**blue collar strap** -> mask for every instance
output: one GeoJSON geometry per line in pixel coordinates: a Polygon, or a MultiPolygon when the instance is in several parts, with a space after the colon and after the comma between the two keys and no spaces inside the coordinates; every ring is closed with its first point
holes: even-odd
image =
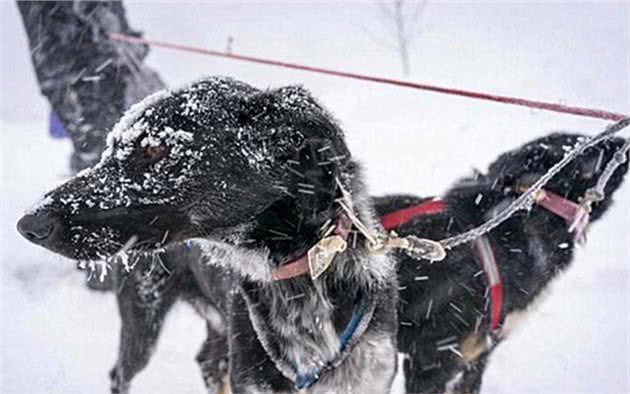
{"type": "Polygon", "coordinates": [[[259,312],[260,303],[252,297],[255,293],[250,294],[246,287],[241,286],[241,294],[245,301],[252,326],[261,345],[271,360],[282,375],[293,383],[297,389],[308,388],[315,384],[325,372],[339,367],[348,356],[370,325],[377,303],[371,302],[369,296],[361,292],[354,297],[355,304],[351,318],[339,338],[339,349],[335,356],[321,367],[305,373],[300,373],[293,361],[287,359],[270,333],[266,319],[263,319],[259,312]]]}
{"type": "Polygon", "coordinates": [[[336,357],[328,362],[322,367],[304,374],[299,374],[294,366],[293,369],[296,375],[295,384],[296,389],[302,389],[310,387],[317,382],[322,374],[326,371],[334,368],[340,364],[344,360],[347,355],[350,343],[355,341],[366,329],[374,310],[374,305],[370,305],[366,296],[361,296],[355,306],[351,318],[340,337],[340,343],[339,350],[336,357]]]}

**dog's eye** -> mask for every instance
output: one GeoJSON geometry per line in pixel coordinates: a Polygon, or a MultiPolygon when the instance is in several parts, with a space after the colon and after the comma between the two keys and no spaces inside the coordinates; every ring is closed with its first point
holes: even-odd
{"type": "Polygon", "coordinates": [[[165,156],[167,152],[167,151],[166,147],[160,145],[156,145],[154,146],[147,146],[144,153],[146,158],[152,161],[155,161],[165,156]]]}

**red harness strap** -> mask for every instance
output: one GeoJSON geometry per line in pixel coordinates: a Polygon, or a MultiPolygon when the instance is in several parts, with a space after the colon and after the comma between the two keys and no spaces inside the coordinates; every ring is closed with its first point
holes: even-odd
{"type": "Polygon", "coordinates": [[[490,328],[494,331],[499,329],[502,315],[503,297],[503,287],[499,267],[496,261],[493,249],[487,237],[482,235],[474,241],[474,246],[475,252],[480,261],[487,280],[489,291],[490,301],[490,328]]]}
{"type": "Polygon", "coordinates": [[[436,198],[417,205],[395,211],[381,216],[380,221],[385,230],[389,230],[400,226],[410,221],[414,218],[420,216],[440,213],[444,211],[446,207],[444,201],[438,198],[436,198]]]}
{"type": "MultiPolygon", "coordinates": [[[[502,314],[503,298],[503,287],[498,264],[497,264],[493,250],[487,238],[483,236],[474,241],[474,250],[480,261],[488,283],[490,302],[490,327],[493,331],[497,330],[500,326],[502,314]]],[[[420,216],[436,214],[444,212],[447,207],[446,203],[440,198],[435,198],[417,205],[392,212],[381,216],[381,223],[386,230],[390,230],[398,227],[420,216]]]]}

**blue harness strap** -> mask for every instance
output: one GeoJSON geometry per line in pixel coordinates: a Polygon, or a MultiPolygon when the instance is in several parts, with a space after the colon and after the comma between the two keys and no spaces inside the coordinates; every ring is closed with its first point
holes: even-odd
{"type": "Polygon", "coordinates": [[[318,381],[322,373],[326,370],[333,367],[341,354],[345,351],[363,318],[364,317],[368,307],[368,302],[367,297],[361,296],[353,311],[351,318],[340,337],[340,345],[337,355],[334,359],[329,361],[322,367],[303,374],[298,373],[295,367],[293,368],[296,373],[295,387],[298,389],[308,388],[318,381]]]}

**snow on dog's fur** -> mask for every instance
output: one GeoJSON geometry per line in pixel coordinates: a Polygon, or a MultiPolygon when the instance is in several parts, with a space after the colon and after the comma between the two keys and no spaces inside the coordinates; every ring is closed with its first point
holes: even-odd
{"type": "MultiPolygon", "coordinates": [[[[506,332],[490,335],[486,284],[471,246],[454,248],[443,262],[430,264],[400,255],[370,256],[362,241],[337,257],[332,267],[316,282],[304,277],[272,283],[271,270],[303,253],[321,238],[321,227],[337,218],[338,179],[351,194],[356,215],[372,230],[380,229],[374,210],[382,214],[423,201],[410,195],[370,199],[341,132],[328,114],[303,88],[290,87],[266,92],[227,78],[208,78],[173,92],[161,92],[132,109],[109,136],[108,148],[100,163],[47,194],[45,202],[20,222],[23,234],[34,242],[71,258],[92,260],[113,255],[132,238],[131,252],[165,250],[162,265],[135,268],[123,282],[123,336],[120,352],[143,353],[139,367],[131,356],[120,361],[114,371],[115,390],[126,390],[130,379],[148,360],[164,316],[180,293],[204,311],[207,305],[215,305],[228,323],[232,387],[235,392],[294,392],[293,381],[331,362],[337,367],[324,371],[310,392],[386,393],[396,369],[396,351],[409,355],[404,364],[407,392],[478,392],[487,357],[506,332]],[[369,301],[368,326],[348,352],[340,352],[339,337],[354,310],[357,295],[365,296],[369,301]],[[125,331],[125,319],[140,318],[142,330],[125,331]],[[195,239],[186,249],[180,242],[195,239]]],[[[582,137],[558,133],[504,154],[486,172],[459,182],[446,195],[447,211],[416,219],[396,229],[400,234],[442,239],[481,223],[559,160],[582,137]]],[[[488,235],[503,277],[505,294],[503,317],[525,310],[558,272],[570,263],[575,243],[563,220],[537,206],[530,211],[519,213],[488,235]]],[[[547,189],[577,202],[595,179],[620,143],[616,140],[591,149],[552,180],[547,189]]],[[[199,356],[211,376],[219,376],[226,350],[221,346],[210,356],[208,342],[199,356]]],[[[627,163],[613,175],[604,201],[595,205],[591,217],[596,221],[610,205],[612,192],[620,185],[627,163]]],[[[209,310],[218,329],[208,333],[226,341],[227,337],[214,312],[209,310]]]]}

